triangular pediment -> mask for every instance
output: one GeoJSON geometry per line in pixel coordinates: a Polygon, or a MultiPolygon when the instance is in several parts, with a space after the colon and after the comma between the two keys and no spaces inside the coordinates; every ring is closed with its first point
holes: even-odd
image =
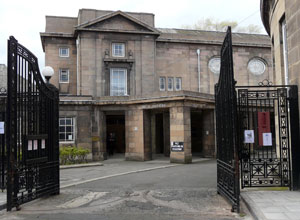
{"type": "Polygon", "coordinates": [[[86,29],[87,30],[104,31],[108,31],[127,32],[140,33],[159,34],[158,30],[152,27],[121,11],[117,11],[117,12],[112,13],[95,19],[91,21],[81,25],[76,28],[78,30],[82,30],[86,29]]]}

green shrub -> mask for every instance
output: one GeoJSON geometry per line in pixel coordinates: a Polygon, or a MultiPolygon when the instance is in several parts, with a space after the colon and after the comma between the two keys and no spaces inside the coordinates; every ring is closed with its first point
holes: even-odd
{"type": "Polygon", "coordinates": [[[87,155],[91,152],[87,149],[86,149],[79,147],[79,148],[72,146],[68,146],[64,147],[60,147],[60,164],[65,165],[72,164],[88,162],[86,161],[87,155]]]}

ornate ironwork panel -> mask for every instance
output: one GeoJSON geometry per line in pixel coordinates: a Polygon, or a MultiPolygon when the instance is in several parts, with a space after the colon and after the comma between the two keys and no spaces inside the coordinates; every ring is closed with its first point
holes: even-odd
{"type": "Polygon", "coordinates": [[[241,164],[241,180],[242,188],[251,187],[285,186],[290,187],[291,183],[290,143],[289,106],[288,88],[280,86],[263,86],[259,87],[247,87],[238,89],[238,104],[239,126],[240,135],[239,136],[241,164]]]}
{"type": "Polygon", "coordinates": [[[7,98],[6,89],[4,88],[0,88],[0,121],[1,125],[0,132],[0,189],[3,191],[6,187],[6,177],[7,157],[6,152],[5,135],[5,131],[3,130],[5,127],[5,121],[6,101],[6,96],[7,98]]]}
{"type": "Polygon", "coordinates": [[[239,178],[239,166],[237,142],[237,103],[235,87],[236,83],[234,79],[232,50],[231,29],[229,26],[221,51],[221,68],[219,80],[215,87],[216,118],[217,153],[217,180],[218,192],[230,201],[232,205],[232,209],[239,212],[239,197],[240,193],[239,178]]]}
{"type": "Polygon", "coordinates": [[[18,208],[22,204],[44,195],[55,194],[59,193],[59,154],[58,131],[58,90],[53,86],[49,84],[45,84],[39,70],[37,58],[26,48],[19,44],[13,36],[8,41],[8,81],[7,104],[6,116],[7,132],[6,138],[8,158],[7,171],[7,210],[9,211],[14,207],[18,208]]]}

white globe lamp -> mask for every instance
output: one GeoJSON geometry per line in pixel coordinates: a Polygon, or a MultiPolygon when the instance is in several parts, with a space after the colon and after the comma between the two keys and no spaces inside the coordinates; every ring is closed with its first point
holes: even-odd
{"type": "Polygon", "coordinates": [[[42,73],[46,79],[46,83],[49,83],[50,78],[54,75],[54,71],[52,67],[48,66],[46,66],[42,71],[42,73]]]}

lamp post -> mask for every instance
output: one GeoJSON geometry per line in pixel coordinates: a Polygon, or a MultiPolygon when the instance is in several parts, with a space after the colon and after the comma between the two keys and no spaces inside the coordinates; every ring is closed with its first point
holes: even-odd
{"type": "Polygon", "coordinates": [[[42,71],[42,73],[46,79],[46,83],[49,84],[50,78],[54,75],[54,71],[52,67],[48,66],[46,66],[42,71]]]}

